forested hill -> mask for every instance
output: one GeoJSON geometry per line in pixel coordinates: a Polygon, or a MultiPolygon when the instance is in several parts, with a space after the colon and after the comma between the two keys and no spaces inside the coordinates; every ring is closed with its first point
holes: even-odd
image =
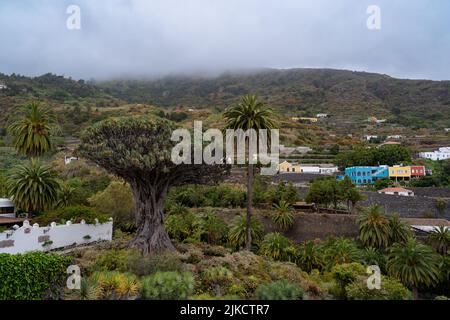
{"type": "Polygon", "coordinates": [[[297,69],[279,70],[267,69],[242,73],[228,73],[215,77],[167,77],[154,80],[113,80],[105,82],[96,82],[72,79],[50,74],[32,78],[16,75],[8,76],[0,73],[0,84],[6,84],[8,89],[0,90],[0,100],[1,118],[5,116],[11,107],[30,99],[39,99],[54,105],[73,106],[77,105],[99,108],[106,106],[113,107],[125,103],[142,103],[160,106],[177,106],[222,108],[238,100],[245,93],[256,93],[283,114],[309,116],[321,112],[346,119],[362,119],[369,116],[375,116],[408,126],[423,127],[450,127],[450,81],[407,80],[394,78],[379,74],[326,69],[297,69]]]}
{"type": "Polygon", "coordinates": [[[450,125],[450,81],[407,80],[397,79],[382,74],[325,69],[299,69],[277,70],[270,69],[256,72],[238,73],[228,73],[214,78],[200,77],[168,77],[155,80],[119,80],[106,82],[99,84],[109,94],[131,102],[148,102],[164,106],[182,105],[189,106],[224,107],[236,101],[238,97],[246,93],[255,93],[276,107],[306,115],[324,112],[342,116],[376,116],[397,118],[399,123],[420,125],[421,120],[429,124],[437,120],[442,125],[450,125]]]}

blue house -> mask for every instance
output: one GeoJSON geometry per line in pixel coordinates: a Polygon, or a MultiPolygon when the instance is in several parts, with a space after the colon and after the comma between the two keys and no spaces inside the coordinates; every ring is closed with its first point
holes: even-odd
{"type": "Polygon", "coordinates": [[[360,185],[373,184],[376,180],[384,178],[388,178],[389,176],[388,166],[382,165],[384,166],[360,166],[350,167],[345,169],[345,175],[348,176],[355,185],[360,185]]]}

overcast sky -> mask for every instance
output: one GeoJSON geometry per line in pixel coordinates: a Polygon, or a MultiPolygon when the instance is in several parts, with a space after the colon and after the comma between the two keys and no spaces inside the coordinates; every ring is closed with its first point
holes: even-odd
{"type": "Polygon", "coordinates": [[[49,72],[85,79],[130,76],[156,76],[175,73],[208,72],[265,67],[280,68],[304,67],[348,69],[383,73],[402,78],[450,79],[450,1],[444,0],[203,0],[0,0],[0,72],[38,75],[49,72]],[[369,5],[378,5],[381,10],[381,30],[369,30],[365,24],[369,16],[365,11],[369,5]],[[70,15],[65,11],[71,3],[81,8],[81,30],[69,30],[65,24],[70,15]]]}

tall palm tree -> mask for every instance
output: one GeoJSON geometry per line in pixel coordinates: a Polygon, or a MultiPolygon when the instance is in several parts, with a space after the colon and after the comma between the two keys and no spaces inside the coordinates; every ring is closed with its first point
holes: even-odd
{"type": "Polygon", "coordinates": [[[440,281],[440,268],[441,260],[438,254],[434,252],[432,248],[418,242],[415,238],[410,238],[405,244],[398,243],[393,246],[388,257],[387,265],[387,269],[390,275],[395,277],[412,289],[414,299],[418,299],[418,287],[423,286],[432,286],[436,284],[440,281]]]}
{"type": "MultiPolygon", "coordinates": [[[[253,128],[259,135],[259,130],[264,129],[270,130],[275,128],[275,124],[273,120],[273,111],[263,102],[258,100],[258,98],[254,95],[245,95],[239,103],[230,107],[223,113],[226,120],[226,129],[241,129],[245,131],[253,128]]],[[[245,248],[250,251],[251,245],[251,233],[250,229],[251,223],[253,173],[253,164],[248,163],[247,186],[247,191],[246,232],[246,243],[245,248]]],[[[248,137],[247,139],[247,146],[248,144],[248,137]]]]}
{"type": "Polygon", "coordinates": [[[436,228],[429,234],[428,238],[431,243],[436,249],[440,254],[446,255],[450,247],[450,228],[445,226],[438,226],[440,227],[436,228]]]}
{"type": "Polygon", "coordinates": [[[19,153],[21,153],[33,158],[40,156],[51,149],[51,136],[54,132],[56,127],[53,124],[53,119],[47,110],[43,108],[38,102],[33,102],[23,107],[19,115],[18,119],[8,126],[8,133],[13,136],[13,145],[19,153]]]}
{"type": "Polygon", "coordinates": [[[30,162],[24,165],[19,165],[13,168],[11,172],[9,173],[8,178],[10,188],[9,192],[12,197],[16,207],[26,210],[31,213],[37,212],[51,207],[57,202],[60,186],[56,178],[57,174],[49,166],[41,165],[39,161],[33,158],[30,162]]]}
{"type": "Polygon", "coordinates": [[[374,205],[362,211],[360,215],[357,220],[359,229],[359,237],[362,242],[365,246],[379,248],[384,248],[389,246],[390,240],[390,233],[389,220],[381,210],[381,207],[378,205],[374,205]]]}

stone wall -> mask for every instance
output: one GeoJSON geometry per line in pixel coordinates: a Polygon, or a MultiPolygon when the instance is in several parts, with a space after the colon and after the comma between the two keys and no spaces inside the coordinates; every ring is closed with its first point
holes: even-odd
{"type": "Polygon", "coordinates": [[[436,207],[436,199],[434,198],[416,196],[412,197],[380,194],[375,192],[362,192],[368,199],[359,203],[361,206],[367,206],[375,204],[379,204],[385,208],[386,213],[392,213],[397,212],[403,217],[428,218],[434,217],[437,218],[443,218],[450,219],[450,200],[446,200],[447,204],[446,209],[441,214],[436,207]]]}

